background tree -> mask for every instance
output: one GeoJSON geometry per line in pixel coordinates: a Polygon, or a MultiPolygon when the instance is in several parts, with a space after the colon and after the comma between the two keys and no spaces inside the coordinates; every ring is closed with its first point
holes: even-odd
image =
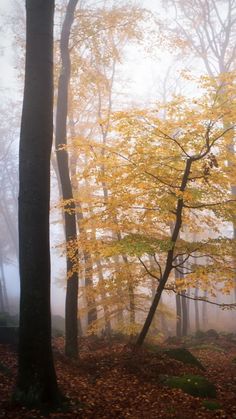
{"type": "Polygon", "coordinates": [[[78,264],[78,249],[76,245],[73,257],[70,254],[70,248],[71,242],[76,242],[77,238],[77,232],[75,208],[75,204],[74,200],[68,162],[68,154],[66,149],[67,137],[68,92],[71,68],[69,46],[70,31],[74,19],[74,15],[78,0],[69,0],[66,11],[65,17],[62,28],[60,44],[61,66],[58,85],[55,143],[58,167],[62,191],[62,197],[64,201],[64,215],[65,225],[66,247],[67,278],[66,297],[65,320],[65,332],[66,330],[65,351],[66,355],[77,358],[78,354],[78,264]]]}

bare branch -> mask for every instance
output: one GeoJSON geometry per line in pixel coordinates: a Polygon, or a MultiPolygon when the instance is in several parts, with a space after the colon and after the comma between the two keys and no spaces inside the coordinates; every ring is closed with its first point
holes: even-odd
{"type": "Polygon", "coordinates": [[[140,257],[138,257],[139,260],[142,265],[146,271],[150,276],[154,278],[158,281],[160,281],[160,278],[153,274],[147,267],[140,257]]]}

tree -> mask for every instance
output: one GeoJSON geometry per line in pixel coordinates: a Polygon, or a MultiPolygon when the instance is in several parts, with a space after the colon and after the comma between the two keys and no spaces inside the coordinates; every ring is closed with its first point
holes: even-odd
{"type": "MultiPolygon", "coordinates": [[[[235,0],[210,0],[206,1],[196,0],[188,0],[183,2],[179,0],[168,0],[165,4],[166,7],[172,6],[175,17],[169,26],[171,42],[180,47],[182,54],[185,55],[190,53],[193,57],[201,60],[209,76],[213,77],[217,77],[221,74],[229,73],[235,70],[236,54],[235,40],[236,32],[236,4],[235,0]]],[[[236,196],[236,190],[235,181],[233,178],[230,186],[232,195],[236,196]]],[[[235,153],[234,143],[232,134],[232,140],[229,146],[231,153],[235,153]]],[[[233,236],[236,240],[236,231],[235,220],[233,220],[233,236]]],[[[203,305],[203,309],[206,313],[206,306],[203,305]]],[[[236,286],[235,288],[234,296],[236,296],[236,286]]]]}
{"type": "Polygon", "coordinates": [[[168,7],[172,6],[174,14],[174,19],[168,23],[169,40],[171,44],[181,48],[182,54],[193,54],[193,57],[201,59],[207,72],[211,77],[215,77],[222,73],[233,71],[235,67],[236,50],[235,45],[236,23],[236,4],[235,0],[210,0],[206,1],[198,0],[189,0],[185,1],[177,0],[168,0],[164,5],[168,7]]]}
{"type": "Polygon", "coordinates": [[[14,395],[14,400],[27,405],[38,405],[45,404],[52,406],[59,402],[59,395],[53,361],[51,345],[50,281],[49,219],[50,177],[50,158],[52,142],[53,124],[53,28],[54,0],[26,0],[26,49],[25,82],[23,106],[20,137],[19,168],[20,183],[19,194],[19,253],[21,290],[20,301],[19,354],[18,378],[14,395]]]}
{"type": "Polygon", "coordinates": [[[62,63],[59,77],[58,86],[55,144],[56,146],[58,167],[60,178],[64,203],[65,229],[67,252],[66,260],[67,264],[66,308],[65,321],[66,331],[65,352],[67,356],[76,358],[78,355],[78,248],[76,245],[73,257],[73,261],[70,255],[70,244],[76,242],[77,233],[75,207],[68,163],[68,153],[66,149],[67,139],[67,125],[68,103],[68,92],[71,68],[69,46],[69,40],[71,27],[73,23],[75,10],[78,0],[69,0],[67,7],[62,29],[60,44],[60,50],[62,63]]]}
{"type": "MultiPolygon", "coordinates": [[[[88,137],[94,137],[104,145],[106,144],[113,104],[114,86],[116,75],[116,69],[124,54],[125,47],[128,43],[142,38],[140,24],[144,17],[143,9],[123,4],[125,5],[111,8],[106,5],[100,9],[80,10],[80,20],[75,21],[73,37],[73,46],[72,50],[73,60],[71,83],[71,101],[70,118],[71,134],[71,144],[73,151],[71,162],[71,173],[73,169],[73,179],[74,197],[76,197],[77,212],[79,223],[79,239],[83,255],[85,269],[85,282],[84,293],[88,298],[92,285],[91,255],[86,251],[89,235],[83,227],[84,219],[83,210],[85,214],[88,209],[87,205],[81,205],[80,199],[82,186],[76,180],[76,175],[84,169],[83,157],[78,146],[78,138],[86,143],[88,137]],[[77,167],[79,157],[79,167],[77,167]]],[[[105,149],[101,148],[100,168],[101,176],[96,188],[101,187],[105,202],[107,201],[109,193],[102,179],[106,170],[105,165],[106,160],[105,149]]],[[[127,279],[130,297],[131,319],[134,322],[135,314],[134,299],[131,281],[127,279]]],[[[104,278],[101,261],[95,257],[101,292],[105,295],[102,285],[104,278]]],[[[129,270],[127,258],[124,254],[117,262],[117,267],[123,262],[129,270]]],[[[93,212],[93,208],[89,205],[89,213],[93,212]]],[[[113,233],[120,237],[119,231],[113,233]]],[[[90,189],[87,181],[86,190],[90,189]]],[[[106,313],[106,303],[103,308],[106,313]]],[[[88,319],[92,319],[88,312],[88,319]]],[[[93,301],[92,307],[97,302],[93,301]]]]}
{"type": "Polygon", "coordinates": [[[198,281],[202,288],[206,287],[214,293],[222,280],[226,284],[220,289],[227,293],[232,286],[232,276],[233,268],[232,257],[233,241],[225,236],[219,227],[223,220],[232,221],[236,201],[230,196],[229,185],[235,173],[232,167],[228,168],[224,163],[229,157],[228,147],[233,129],[235,106],[233,75],[212,81],[206,81],[207,93],[202,99],[190,101],[180,97],[175,99],[166,106],[166,121],[158,116],[157,109],[162,112],[161,104],[148,112],[144,110],[134,110],[129,113],[121,112],[117,115],[116,130],[119,140],[115,148],[107,146],[107,153],[111,152],[111,157],[107,164],[111,172],[107,178],[111,192],[111,217],[113,208],[119,208],[117,218],[121,230],[125,235],[121,242],[112,243],[107,240],[107,247],[112,252],[124,253],[138,257],[145,273],[157,280],[156,293],[146,320],[136,344],[141,345],[151,324],[162,293],[166,288],[177,292],[181,289],[180,295],[184,295],[183,291],[190,283],[192,287],[198,281]],[[142,256],[151,254],[156,264],[156,269],[151,272],[142,256]],[[175,269],[182,275],[176,289],[173,283],[172,273],[175,269]],[[216,236],[201,237],[201,230],[208,226],[216,236]],[[224,93],[220,87],[216,94],[215,83],[225,85],[224,93]],[[190,235],[196,230],[199,238],[193,242],[190,235]],[[223,124],[226,120],[228,129],[223,124]],[[187,231],[182,231],[183,225],[187,231]],[[195,261],[200,260],[199,266],[195,261]],[[190,266],[185,266],[187,261],[190,266]]]}

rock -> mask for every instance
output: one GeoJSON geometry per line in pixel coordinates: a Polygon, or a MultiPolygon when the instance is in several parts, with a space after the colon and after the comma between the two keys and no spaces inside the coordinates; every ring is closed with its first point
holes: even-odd
{"type": "Polygon", "coordinates": [[[205,377],[201,376],[189,375],[183,375],[185,376],[178,377],[174,376],[170,376],[164,380],[164,385],[165,385],[171,388],[178,388],[185,392],[193,396],[197,397],[208,398],[206,397],[212,398],[216,398],[216,390],[215,385],[208,381],[205,377]]]}
{"type": "Polygon", "coordinates": [[[208,329],[210,330],[206,331],[205,335],[207,336],[205,337],[217,339],[219,338],[219,336],[218,332],[214,329],[208,329]]]}
{"type": "Polygon", "coordinates": [[[205,370],[204,366],[200,363],[200,362],[191,352],[184,348],[176,348],[172,349],[169,349],[162,352],[163,353],[167,355],[168,357],[182,362],[185,364],[189,364],[194,365],[198,367],[202,370],[205,370]]]}

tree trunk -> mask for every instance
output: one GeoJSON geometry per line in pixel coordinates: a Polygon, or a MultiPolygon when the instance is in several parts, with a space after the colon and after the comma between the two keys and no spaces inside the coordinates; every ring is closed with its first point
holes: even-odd
{"type": "MultiPolygon", "coordinates": [[[[87,322],[88,326],[92,325],[97,319],[97,312],[96,301],[95,296],[93,290],[93,265],[91,253],[86,249],[88,241],[88,235],[86,229],[83,225],[84,216],[82,207],[81,203],[77,198],[75,208],[76,206],[76,213],[79,233],[81,241],[81,246],[83,255],[84,263],[85,294],[87,306],[87,322]]],[[[72,180],[71,182],[72,188],[72,192],[75,191],[75,194],[78,195],[78,187],[76,179],[76,168],[77,160],[76,154],[71,157],[71,176],[72,180]]],[[[71,111],[71,116],[69,122],[72,142],[76,137],[74,120],[73,119],[73,111],[71,111]]]]}
{"type": "MultiPolygon", "coordinates": [[[[207,304],[204,300],[202,303],[202,323],[205,329],[207,328],[208,321],[207,314],[207,304]]],[[[204,291],[204,298],[207,299],[207,291],[204,291]]]]}
{"type": "Polygon", "coordinates": [[[56,117],[56,131],[55,142],[56,146],[58,167],[62,189],[62,194],[65,201],[65,230],[67,249],[67,255],[66,259],[67,265],[67,281],[66,298],[65,321],[65,332],[66,336],[65,349],[66,356],[77,358],[78,354],[78,326],[77,322],[78,312],[78,265],[78,256],[76,220],[75,205],[70,177],[68,161],[68,154],[66,149],[67,141],[67,124],[68,102],[68,91],[70,76],[71,62],[70,64],[69,41],[70,33],[74,18],[74,14],[78,0],[69,0],[62,29],[60,45],[61,58],[62,62],[61,67],[58,85],[57,112],[56,117]],[[71,260],[69,246],[75,245],[74,258],[75,262],[71,260]]]}
{"type": "Polygon", "coordinates": [[[2,289],[3,307],[4,309],[1,311],[5,311],[9,312],[10,306],[9,308],[9,303],[7,291],[6,284],[6,280],[5,276],[3,258],[2,251],[0,248],[0,263],[1,281],[2,289]]]}
{"type": "Polygon", "coordinates": [[[5,310],[4,301],[3,294],[3,290],[2,281],[0,277],[0,312],[4,312],[5,310]]]}
{"type": "Polygon", "coordinates": [[[196,299],[194,302],[195,312],[195,327],[196,333],[199,329],[200,331],[200,326],[199,309],[199,303],[197,299],[198,298],[198,286],[196,286],[195,290],[195,294],[194,296],[196,299]]]}
{"type": "MultiPolygon", "coordinates": [[[[186,298],[183,296],[181,296],[182,314],[182,336],[187,336],[187,335],[188,329],[187,331],[188,325],[188,318],[187,303],[186,298]]],[[[186,293],[185,289],[182,293],[183,294],[185,295],[186,293]]]]}
{"type": "Polygon", "coordinates": [[[181,297],[177,292],[176,297],[176,335],[177,337],[181,337],[182,333],[182,318],[181,301],[181,297]]]}
{"type": "Polygon", "coordinates": [[[25,85],[20,137],[19,168],[20,181],[19,192],[19,252],[21,289],[20,304],[19,359],[17,384],[13,398],[22,404],[35,406],[46,404],[51,407],[59,402],[59,395],[53,361],[51,345],[50,281],[49,217],[50,183],[50,158],[53,129],[53,26],[54,0],[26,0],[26,52],[25,85]]]}
{"type": "MultiPolygon", "coordinates": [[[[156,292],[155,296],[152,303],[148,314],[142,329],[137,339],[136,346],[141,346],[143,343],[148,332],[149,328],[151,324],[160,300],[162,293],[169,278],[169,276],[173,268],[173,262],[175,247],[179,234],[182,224],[182,215],[184,203],[183,198],[179,198],[177,202],[175,213],[175,224],[171,236],[172,248],[168,251],[166,259],[165,269],[158,286],[156,292]]],[[[193,160],[189,157],[186,161],[185,168],[181,184],[180,191],[184,192],[187,184],[193,160]]]]}

